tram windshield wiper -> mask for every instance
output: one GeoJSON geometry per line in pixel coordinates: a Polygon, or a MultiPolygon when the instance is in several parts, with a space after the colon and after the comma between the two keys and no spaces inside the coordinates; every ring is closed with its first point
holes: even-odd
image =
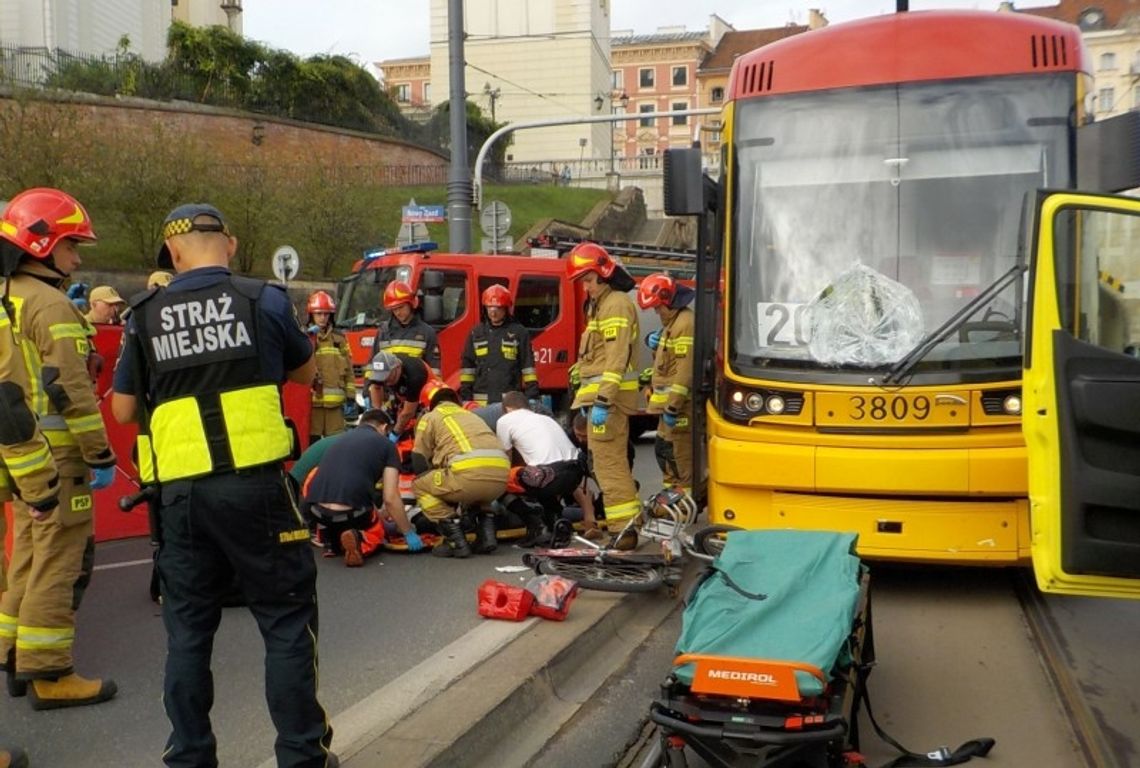
{"type": "Polygon", "coordinates": [[[967,303],[929,334],[889,369],[883,378],[883,384],[895,383],[914,368],[933,348],[961,326],[966,320],[991,301],[1025,272],[1027,267],[1024,263],[1018,263],[996,279],[993,283],[967,303]]]}

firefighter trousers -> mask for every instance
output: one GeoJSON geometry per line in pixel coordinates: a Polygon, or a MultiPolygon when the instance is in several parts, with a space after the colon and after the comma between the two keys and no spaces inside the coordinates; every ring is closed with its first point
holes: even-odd
{"type": "Polygon", "coordinates": [[[0,600],[0,661],[7,659],[10,650],[15,649],[16,673],[20,679],[54,679],[73,672],[73,647],[75,632],[75,614],[91,573],[93,497],[86,478],[60,477],[59,506],[51,516],[41,521],[34,521],[26,504],[19,500],[13,501],[13,545],[8,577],[8,588],[0,600]]]}
{"type": "Polygon", "coordinates": [[[627,456],[627,445],[629,437],[629,417],[618,408],[614,407],[609,409],[606,421],[602,426],[589,426],[587,442],[593,476],[601,491],[605,502],[604,511],[608,531],[616,532],[640,512],[637,490],[627,456]]]}
{"type": "Polygon", "coordinates": [[[443,520],[455,517],[457,504],[480,505],[490,503],[505,493],[509,468],[505,467],[482,467],[453,472],[450,468],[433,469],[416,477],[413,487],[417,503],[427,517],[433,521],[443,520]]]}
{"type": "Polygon", "coordinates": [[[278,767],[325,768],[333,731],[317,698],[318,616],[315,561],[309,543],[309,533],[278,465],[259,468],[163,484],[161,501],[162,539],[157,561],[163,599],[162,611],[168,642],[162,700],[173,729],[162,757],[167,766],[186,768],[217,765],[216,744],[209,718],[214,698],[211,657],[224,599],[236,573],[245,601],[261,632],[265,648],[265,693],[270,717],[276,729],[275,753],[278,767]]]}
{"type": "Polygon", "coordinates": [[[310,418],[309,435],[313,437],[324,437],[342,433],[345,429],[345,421],[342,406],[328,407],[320,406],[314,403],[311,409],[310,418]]]}
{"type": "Polygon", "coordinates": [[[688,428],[680,429],[668,427],[663,420],[658,424],[655,451],[658,464],[662,471],[664,488],[681,487],[687,493],[692,494],[692,433],[688,428]]]}

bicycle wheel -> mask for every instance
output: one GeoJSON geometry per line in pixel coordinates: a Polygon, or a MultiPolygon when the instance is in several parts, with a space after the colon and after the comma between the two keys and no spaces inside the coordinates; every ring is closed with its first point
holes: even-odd
{"type": "Polygon", "coordinates": [[[540,574],[557,575],[576,581],[582,588],[600,591],[621,592],[652,592],[662,585],[662,575],[656,567],[636,564],[585,562],[573,562],[555,559],[544,559],[537,564],[540,574]]]}
{"type": "Polygon", "coordinates": [[[725,524],[706,525],[693,534],[693,549],[697,554],[713,557],[719,556],[723,550],[726,542],[726,534],[735,531],[744,530],[737,526],[725,524]]]}

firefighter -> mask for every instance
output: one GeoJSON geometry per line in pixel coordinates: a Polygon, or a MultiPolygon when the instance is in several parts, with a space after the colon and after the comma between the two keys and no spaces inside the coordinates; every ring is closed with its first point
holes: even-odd
{"type": "Polygon", "coordinates": [[[118,422],[139,421],[140,475],[161,485],[161,541],[157,555],[167,647],[163,702],[173,729],[161,758],[170,766],[217,765],[216,742],[209,723],[213,686],[210,655],[233,574],[259,627],[265,648],[265,696],[277,734],[275,750],[278,764],[316,768],[337,763],[329,748],[333,732],[317,697],[317,620],[316,565],[305,527],[282,465],[294,452],[293,433],[282,414],[281,386],[287,379],[308,387],[316,370],[312,346],[282,288],[231,274],[228,267],[237,247],[221,212],[208,204],[177,206],[165,219],[158,266],[177,272],[169,286],[138,297],[116,371],[112,409],[118,422]]]}
{"type": "Polygon", "coordinates": [[[529,331],[511,316],[512,296],[504,285],[495,284],[488,287],[481,296],[483,322],[473,327],[467,338],[461,360],[459,396],[465,401],[474,401],[481,406],[501,402],[503,392],[521,390],[530,401],[537,401],[540,393],[529,331]]]}
{"type": "Polygon", "coordinates": [[[74,671],[72,654],[75,631],[75,611],[90,578],[94,550],[92,490],[108,486],[114,478],[116,458],[109,444],[91,382],[89,326],[61,288],[80,263],[79,244],[97,239],[86,211],[73,197],[56,189],[38,188],[21,192],[10,201],[0,220],[0,237],[23,252],[4,288],[10,321],[28,369],[25,403],[36,415],[59,472],[59,505],[57,513],[43,520],[34,519],[25,500],[14,501],[14,530],[8,589],[0,600],[0,654],[15,671],[10,690],[18,696],[26,692],[36,710],[102,703],[114,696],[117,687],[112,680],[83,678],[74,671]]]}
{"type": "Polygon", "coordinates": [[[646,342],[655,355],[648,397],[648,413],[661,414],[655,444],[655,454],[662,473],[665,487],[679,487],[689,494],[693,492],[691,431],[692,405],[690,392],[692,381],[694,314],[689,306],[695,295],[693,290],[677,283],[669,274],[657,273],[645,277],[637,288],[637,303],[643,309],[653,308],[661,320],[662,328],[649,334],[646,342]]]}
{"type": "Polygon", "coordinates": [[[345,418],[355,412],[355,385],[349,346],[345,337],[334,329],[332,319],[337,304],[326,291],[316,291],[309,296],[307,307],[310,332],[314,344],[317,373],[312,384],[312,403],[309,432],[310,444],[323,437],[343,432],[345,428],[345,418]]]}
{"type": "Polygon", "coordinates": [[[424,360],[436,376],[441,376],[440,353],[436,331],[417,314],[418,298],[407,282],[393,280],[385,289],[383,296],[383,307],[391,313],[389,320],[379,326],[374,351],[384,351],[424,360]]]}
{"type": "Polygon", "coordinates": [[[481,418],[461,407],[456,392],[436,379],[422,387],[421,403],[426,412],[419,418],[411,461],[417,476],[413,484],[417,502],[425,515],[437,524],[445,540],[431,551],[436,556],[466,558],[473,552],[489,554],[497,548],[494,514],[477,509],[482,504],[489,504],[505,492],[510,462],[497,437],[481,418]],[[476,540],[473,547],[468,546],[455,504],[463,504],[475,509],[476,540]]]}
{"type": "Polygon", "coordinates": [[[410,426],[420,407],[420,397],[423,387],[435,377],[427,363],[419,358],[382,351],[374,355],[366,371],[366,377],[369,400],[373,407],[380,407],[391,395],[396,413],[390,434],[394,440],[398,440],[410,426]]]}
{"type": "Polygon", "coordinates": [[[587,409],[590,426],[588,441],[589,465],[604,497],[604,513],[608,530],[614,535],[613,545],[621,549],[633,549],[638,541],[632,526],[622,537],[616,535],[640,510],[637,489],[626,455],[630,416],[637,408],[638,382],[635,348],[639,333],[636,307],[626,292],[634,287],[634,281],[620,264],[602,246],[583,241],[567,255],[567,275],[570,280],[580,282],[587,296],[585,331],[579,343],[578,363],[581,382],[571,407],[587,409]]]}

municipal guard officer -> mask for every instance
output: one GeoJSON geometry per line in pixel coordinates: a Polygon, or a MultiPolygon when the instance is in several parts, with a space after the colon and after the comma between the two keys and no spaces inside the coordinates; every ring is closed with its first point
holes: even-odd
{"type": "MultiPolygon", "coordinates": [[[[636,487],[626,455],[630,415],[636,410],[638,383],[634,346],[638,338],[637,309],[626,292],[634,287],[634,281],[620,264],[602,247],[585,241],[572,249],[567,257],[567,273],[570,280],[579,281],[587,295],[586,327],[579,345],[579,374],[582,381],[571,407],[588,409],[589,428],[588,445],[589,462],[604,499],[604,511],[608,530],[616,535],[640,510],[636,487]]],[[[638,541],[632,527],[626,535],[614,541],[614,546],[631,550],[638,541]]]]}
{"type": "Polygon", "coordinates": [[[9,688],[14,695],[28,694],[34,709],[49,709],[96,704],[112,698],[117,690],[113,680],[83,678],[74,671],[75,610],[90,578],[93,550],[93,490],[112,483],[116,458],[110,447],[88,370],[92,352],[87,323],[61,287],[80,264],[79,243],[96,241],[87,212],[73,197],[59,190],[41,187],[16,194],[0,218],[0,238],[20,251],[13,275],[5,281],[3,290],[11,326],[28,370],[24,401],[36,415],[59,472],[59,506],[57,514],[38,520],[31,515],[26,500],[15,500],[13,546],[8,588],[0,602],[0,652],[11,674],[9,688]]]}
{"type": "Polygon", "coordinates": [[[332,320],[337,305],[326,291],[315,291],[308,299],[307,308],[314,347],[317,373],[313,383],[309,433],[310,443],[329,435],[338,434],[344,431],[346,411],[351,412],[355,409],[355,384],[348,343],[344,336],[335,330],[332,320]]]}
{"type": "Polygon", "coordinates": [[[139,474],[161,486],[161,541],[157,558],[168,643],[163,702],[173,728],[162,757],[168,766],[216,766],[216,745],[209,718],[213,700],[211,649],[233,573],[264,637],[267,704],[278,733],[275,748],[278,765],[314,768],[338,764],[328,750],[333,732],[317,699],[317,621],[316,572],[307,529],[284,477],[283,461],[292,454],[296,437],[282,415],[281,385],[287,379],[309,386],[316,370],[311,345],[282,288],[231,274],[228,266],[237,246],[220,211],[208,204],[185,204],[173,210],[165,219],[158,266],[177,272],[169,286],[134,297],[132,319],[116,372],[112,409],[119,422],[139,421],[139,474]]]}
{"type": "Polygon", "coordinates": [[[691,389],[693,358],[694,313],[689,306],[696,293],[663,272],[644,277],[638,287],[637,302],[642,309],[653,308],[661,319],[662,328],[649,334],[646,342],[655,353],[647,412],[660,414],[655,451],[665,487],[679,487],[689,494],[693,492],[691,423],[692,413],[691,389]]]}
{"type": "MultiPolygon", "coordinates": [[[[465,538],[455,504],[478,506],[495,500],[505,492],[510,462],[497,437],[480,417],[460,406],[457,394],[437,379],[423,386],[421,402],[426,412],[419,417],[411,460],[417,476],[413,484],[417,502],[426,516],[437,524],[445,540],[433,549],[432,554],[445,557],[469,557],[471,550],[465,538]]],[[[497,547],[494,514],[480,510],[476,522],[475,552],[490,553],[497,547]]]]}
{"type": "Polygon", "coordinates": [[[501,402],[503,392],[520,390],[531,400],[537,400],[540,393],[529,331],[511,316],[512,298],[509,290],[503,285],[496,284],[488,287],[482,294],[483,322],[473,327],[467,338],[461,360],[459,396],[465,401],[474,401],[481,406],[501,402]]]}
{"type": "Polygon", "coordinates": [[[407,282],[393,280],[385,288],[382,299],[384,308],[392,314],[387,322],[380,325],[374,345],[374,352],[385,351],[410,357],[423,359],[437,376],[441,375],[439,346],[436,331],[417,314],[418,298],[407,282]]]}

